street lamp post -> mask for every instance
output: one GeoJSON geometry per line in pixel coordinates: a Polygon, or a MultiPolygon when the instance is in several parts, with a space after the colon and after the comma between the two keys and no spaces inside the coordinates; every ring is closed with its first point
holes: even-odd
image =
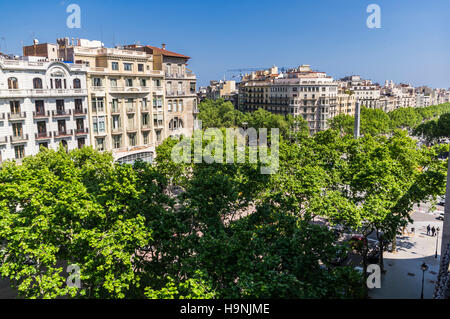
{"type": "Polygon", "coordinates": [[[424,275],[425,273],[428,269],[428,265],[424,263],[421,265],[421,269],[423,273],[422,280],[421,298],[422,299],[424,299],[424,275]]]}
{"type": "Polygon", "coordinates": [[[435,257],[437,260],[438,254],[438,247],[439,233],[440,229],[438,226],[437,231],[436,247],[435,257]]]}

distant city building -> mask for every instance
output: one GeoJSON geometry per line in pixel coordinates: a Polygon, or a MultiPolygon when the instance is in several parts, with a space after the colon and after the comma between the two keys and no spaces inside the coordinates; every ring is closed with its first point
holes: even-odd
{"type": "Polygon", "coordinates": [[[60,144],[70,150],[83,147],[90,144],[87,92],[86,81],[86,67],[82,65],[69,64],[58,61],[53,61],[43,57],[32,56],[25,58],[9,58],[3,55],[0,59],[0,162],[7,160],[16,160],[21,161],[25,156],[36,155],[42,147],[57,149],[60,144]]]}
{"type": "Polygon", "coordinates": [[[327,129],[329,120],[338,114],[338,85],[332,77],[328,76],[323,72],[313,71],[309,65],[303,65],[298,68],[279,73],[278,68],[274,67],[268,70],[257,71],[243,77],[242,81],[239,85],[239,109],[247,112],[251,112],[261,108],[273,113],[285,115],[291,114],[293,117],[302,116],[308,123],[311,134],[327,129]]]}
{"type": "Polygon", "coordinates": [[[236,81],[225,81],[219,80],[221,81],[210,81],[210,86],[200,88],[199,92],[199,96],[200,100],[208,99],[215,100],[221,98],[226,101],[230,101],[233,105],[237,106],[238,102],[238,90],[236,86],[236,81]]]}

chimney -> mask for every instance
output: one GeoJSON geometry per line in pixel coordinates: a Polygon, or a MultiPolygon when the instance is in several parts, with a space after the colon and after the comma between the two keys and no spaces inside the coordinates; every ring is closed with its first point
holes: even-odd
{"type": "Polygon", "coordinates": [[[162,49],[165,50],[166,50],[166,45],[164,42],[162,45],[162,49]]]}

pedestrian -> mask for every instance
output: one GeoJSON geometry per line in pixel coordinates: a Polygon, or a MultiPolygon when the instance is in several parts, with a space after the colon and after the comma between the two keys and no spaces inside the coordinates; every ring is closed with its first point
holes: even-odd
{"type": "Polygon", "coordinates": [[[435,235],[436,230],[434,226],[433,226],[431,230],[433,238],[435,235]]]}
{"type": "Polygon", "coordinates": [[[427,235],[429,236],[430,235],[431,227],[429,224],[427,227],[427,235]]]}

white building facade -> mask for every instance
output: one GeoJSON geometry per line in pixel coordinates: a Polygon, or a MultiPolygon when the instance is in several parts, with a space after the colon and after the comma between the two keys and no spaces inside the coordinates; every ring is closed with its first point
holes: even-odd
{"type": "Polygon", "coordinates": [[[68,151],[90,145],[89,133],[87,92],[86,83],[86,69],[84,65],[69,64],[36,57],[28,57],[20,59],[0,58],[0,162],[8,160],[16,160],[20,162],[24,157],[37,154],[41,147],[56,149],[62,144],[68,151]]]}

